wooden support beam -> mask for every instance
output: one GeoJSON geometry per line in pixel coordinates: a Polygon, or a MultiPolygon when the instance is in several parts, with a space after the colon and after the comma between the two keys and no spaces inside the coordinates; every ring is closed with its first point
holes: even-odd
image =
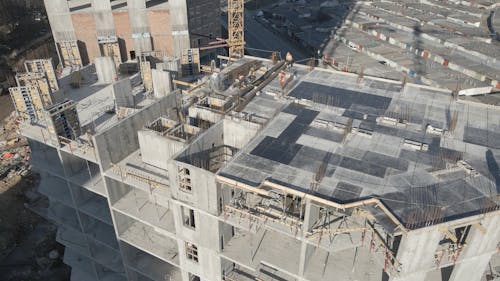
{"type": "Polygon", "coordinates": [[[458,239],[454,234],[450,232],[448,228],[444,227],[440,227],[439,230],[441,232],[447,237],[455,243],[457,243],[458,239]]]}
{"type": "Polygon", "coordinates": [[[226,56],[218,55],[217,58],[220,59],[235,62],[233,61],[237,61],[239,59],[233,58],[231,58],[226,56]]]}
{"type": "Polygon", "coordinates": [[[474,227],[478,229],[481,233],[485,234],[487,231],[487,229],[483,226],[482,225],[482,224],[478,222],[478,223],[473,224],[474,227]]]}
{"type": "Polygon", "coordinates": [[[279,184],[265,180],[258,186],[256,187],[233,180],[223,176],[217,175],[216,180],[220,182],[256,193],[262,195],[269,195],[269,190],[262,188],[265,186],[277,189],[292,195],[299,196],[304,200],[306,197],[311,199],[313,201],[342,210],[354,208],[374,204],[382,210],[386,214],[388,218],[392,220],[402,232],[406,234],[408,230],[403,226],[403,225],[382,202],[376,198],[371,198],[363,200],[350,203],[343,204],[334,202],[320,197],[289,188],[279,184]]]}
{"type": "Polygon", "coordinates": [[[196,85],[196,84],[183,81],[177,80],[174,79],[173,82],[175,84],[181,85],[189,87],[195,87],[196,85]]]}

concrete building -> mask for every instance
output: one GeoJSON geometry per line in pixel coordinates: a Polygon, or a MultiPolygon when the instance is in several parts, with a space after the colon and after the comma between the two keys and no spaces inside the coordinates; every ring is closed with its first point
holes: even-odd
{"type": "Polygon", "coordinates": [[[351,72],[362,72],[390,79],[395,75],[390,72],[378,72],[382,65],[399,72],[400,80],[403,75],[418,83],[455,90],[487,88],[494,92],[500,90],[500,65],[498,59],[500,55],[500,44],[495,38],[495,1],[487,1],[472,4],[466,1],[437,1],[433,0],[407,1],[374,0],[357,2],[344,21],[343,26],[332,31],[331,39],[322,46],[323,57],[334,67],[351,72]],[[352,61],[345,58],[346,50],[352,61]]]}
{"type": "MultiPolygon", "coordinates": [[[[86,85],[80,88],[71,88],[71,77],[60,77],[58,85],[74,103],[68,108],[76,108],[80,130],[72,135],[54,130],[49,119],[23,123],[19,131],[30,140],[33,167],[43,175],[39,190],[49,198],[49,206],[33,206],[59,224],[58,241],[66,246],[64,261],[72,267],[72,280],[218,280],[344,280],[479,281],[486,274],[492,275],[489,264],[497,252],[500,239],[500,214],[498,210],[500,147],[500,109],[494,105],[500,97],[492,95],[479,100],[430,87],[340,72],[297,66],[286,68],[284,63],[246,57],[201,80],[190,88],[168,92],[162,84],[162,94],[148,95],[139,73],[110,82],[99,81],[94,65],[83,67],[80,72],[86,85]]],[[[54,117],[53,107],[44,110],[54,117]]]]}
{"type": "Polygon", "coordinates": [[[114,58],[116,64],[130,60],[134,60],[144,52],[158,51],[170,56],[180,57],[182,50],[207,45],[211,37],[220,37],[221,29],[218,23],[219,13],[219,0],[195,0],[191,1],[181,0],[104,0],[45,0],[45,5],[54,37],[61,61],[65,67],[87,65],[93,62],[95,58],[102,56],[110,56],[114,58]]]}

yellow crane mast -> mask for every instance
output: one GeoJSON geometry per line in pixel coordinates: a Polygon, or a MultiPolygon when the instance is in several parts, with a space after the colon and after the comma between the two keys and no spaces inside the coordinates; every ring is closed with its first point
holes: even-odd
{"type": "Polygon", "coordinates": [[[240,58],[244,56],[244,47],[245,43],[244,38],[244,0],[228,0],[228,7],[227,11],[228,15],[228,34],[229,56],[231,58],[240,58]]]}

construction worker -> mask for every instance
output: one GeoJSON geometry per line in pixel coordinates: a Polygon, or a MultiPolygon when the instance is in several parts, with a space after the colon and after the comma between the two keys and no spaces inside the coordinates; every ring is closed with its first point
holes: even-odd
{"type": "Polygon", "coordinates": [[[285,59],[288,67],[293,67],[293,62],[294,62],[292,54],[289,52],[287,52],[285,59]]]}

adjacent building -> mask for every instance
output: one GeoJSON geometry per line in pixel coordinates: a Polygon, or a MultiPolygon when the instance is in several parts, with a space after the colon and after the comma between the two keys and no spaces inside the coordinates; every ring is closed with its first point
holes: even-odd
{"type": "Polygon", "coordinates": [[[182,51],[189,48],[195,48],[207,45],[211,38],[220,37],[221,30],[219,22],[219,1],[213,0],[127,0],[106,1],[98,0],[46,0],[45,5],[61,62],[66,67],[87,65],[93,62],[96,57],[105,56],[110,56],[114,58],[116,64],[138,58],[143,52],[160,51],[169,56],[180,56],[182,51]]]}

